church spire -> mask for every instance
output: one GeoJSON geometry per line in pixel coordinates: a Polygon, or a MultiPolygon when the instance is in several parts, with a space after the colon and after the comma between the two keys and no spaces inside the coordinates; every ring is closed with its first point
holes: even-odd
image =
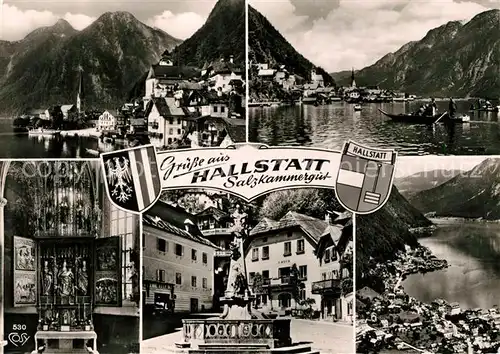
{"type": "Polygon", "coordinates": [[[351,77],[351,86],[352,88],[356,88],[355,76],[354,72],[354,68],[352,68],[351,77]]]}
{"type": "Polygon", "coordinates": [[[83,69],[80,65],[78,69],[79,73],[79,84],[77,98],[76,107],[77,105],[77,110],[79,114],[82,113],[82,109],[83,91],[83,69]]]}

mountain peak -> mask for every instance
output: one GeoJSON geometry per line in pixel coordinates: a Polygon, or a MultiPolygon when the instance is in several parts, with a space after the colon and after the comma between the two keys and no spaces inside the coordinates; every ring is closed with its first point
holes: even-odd
{"type": "Polygon", "coordinates": [[[61,18],[57,20],[57,22],[50,28],[55,29],[60,29],[64,30],[71,29],[69,30],[74,29],[70,23],[66,20],[62,18],[61,18]]]}
{"type": "Polygon", "coordinates": [[[116,11],[112,12],[106,12],[99,17],[97,21],[109,21],[107,20],[114,21],[138,21],[136,17],[132,14],[130,12],[124,11],[116,11]]]}

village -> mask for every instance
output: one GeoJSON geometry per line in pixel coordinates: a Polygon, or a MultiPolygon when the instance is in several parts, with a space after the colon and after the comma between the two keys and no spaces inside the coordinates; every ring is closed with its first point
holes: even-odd
{"type": "Polygon", "coordinates": [[[405,352],[422,353],[496,353],[500,348],[500,309],[462,309],[458,303],[449,303],[442,299],[438,299],[429,304],[419,301],[405,293],[401,283],[407,275],[437,270],[448,266],[446,261],[437,259],[427,248],[420,246],[416,249],[399,252],[395,260],[374,264],[368,277],[374,279],[382,279],[385,291],[380,293],[367,286],[357,290],[356,296],[357,302],[356,308],[357,318],[356,339],[358,352],[373,353],[393,348],[405,352]]]}
{"type": "MultiPolygon", "coordinates": [[[[49,108],[32,110],[14,120],[14,132],[36,136],[93,137],[103,141],[127,147],[151,143],[159,150],[166,149],[209,147],[216,146],[226,147],[237,142],[244,142],[246,138],[245,103],[244,94],[244,70],[234,62],[232,56],[206,65],[200,70],[190,66],[175,65],[171,54],[166,51],[160,61],[151,67],[145,81],[145,94],[143,98],[123,103],[120,107],[86,108],[83,90],[83,75],[80,71],[80,82],[75,104],[65,104],[53,106],[49,108]]],[[[91,155],[98,155],[100,151],[87,150],[91,155]]]]}
{"type": "Polygon", "coordinates": [[[318,105],[327,104],[338,101],[345,101],[350,103],[373,102],[394,102],[413,101],[417,96],[402,92],[381,89],[378,85],[362,87],[356,84],[354,68],[352,69],[350,82],[350,86],[338,87],[332,83],[333,79],[325,80],[325,74],[321,74],[319,69],[313,68],[310,73],[309,77],[303,77],[288,70],[285,65],[272,65],[268,63],[252,63],[250,67],[250,95],[249,106],[272,106],[282,104],[290,104],[297,103],[318,105]]]}

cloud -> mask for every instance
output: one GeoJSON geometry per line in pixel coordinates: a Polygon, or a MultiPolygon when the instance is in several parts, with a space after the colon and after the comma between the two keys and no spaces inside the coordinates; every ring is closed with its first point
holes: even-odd
{"type": "Polygon", "coordinates": [[[74,28],[80,30],[84,28],[94,21],[95,18],[82,14],[75,14],[68,12],[62,15],[56,14],[50,11],[21,10],[14,6],[6,4],[1,5],[1,12],[0,39],[7,40],[19,40],[23,38],[34,29],[45,26],[51,26],[55,24],[59,18],[63,18],[69,22],[74,28]]]}
{"type": "Polygon", "coordinates": [[[206,22],[206,18],[194,12],[187,12],[175,14],[170,11],[164,11],[162,14],[155,16],[147,21],[147,24],[151,26],[156,27],[179,39],[184,39],[188,38],[198,30],[206,22]]]}
{"type": "Polygon", "coordinates": [[[293,6],[291,0],[278,0],[266,5],[263,0],[251,0],[250,3],[271,21],[271,22],[298,51],[314,63],[330,71],[349,70],[353,67],[359,69],[372,64],[387,53],[396,51],[403,45],[411,41],[422,39],[429,30],[455,20],[468,20],[477,14],[489,9],[488,4],[499,4],[498,0],[487,0],[480,3],[471,0],[458,2],[451,0],[379,0],[375,1],[365,0],[339,0],[335,7],[328,14],[322,13],[305,16],[293,6]]]}

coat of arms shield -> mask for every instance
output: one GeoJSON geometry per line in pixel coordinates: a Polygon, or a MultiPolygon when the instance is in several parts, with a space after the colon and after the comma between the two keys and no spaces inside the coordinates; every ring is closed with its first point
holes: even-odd
{"type": "Polygon", "coordinates": [[[395,163],[397,154],[394,150],[382,149],[374,149],[359,144],[352,141],[347,141],[344,146],[340,162],[336,183],[335,192],[338,200],[346,209],[359,214],[366,214],[371,213],[381,208],[389,198],[393,181],[395,163]]]}
{"type": "Polygon", "coordinates": [[[154,146],[150,145],[108,153],[101,154],[101,160],[103,167],[106,189],[110,201],[118,207],[133,213],[140,213],[146,210],[154,204],[161,194],[161,186],[158,167],[156,159],[156,154],[154,146]]]}

